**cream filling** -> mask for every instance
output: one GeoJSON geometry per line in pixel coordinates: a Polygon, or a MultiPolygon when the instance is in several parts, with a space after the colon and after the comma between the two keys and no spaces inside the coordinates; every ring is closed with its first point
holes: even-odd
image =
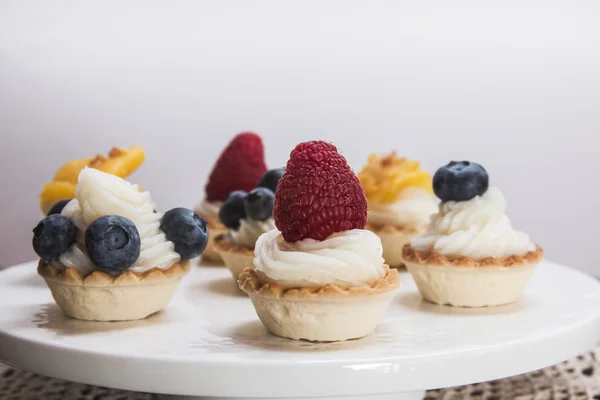
{"type": "Polygon", "coordinates": [[[144,272],[153,268],[167,269],[180,260],[179,254],[174,251],[174,244],[168,240],[165,235],[160,229],[162,214],[154,212],[155,206],[148,192],[141,192],[138,187],[118,177],[90,168],[86,168],[79,174],[79,181],[75,191],[75,199],[69,202],[61,213],[70,218],[78,229],[76,244],[53,264],[56,268],[71,267],[86,275],[96,269],[86,253],[84,240],[86,227],[99,217],[106,215],[117,215],[130,219],[136,226],[139,232],[141,241],[141,249],[139,257],[129,269],[135,272],[144,272]]]}
{"type": "Polygon", "coordinates": [[[258,239],[262,234],[270,231],[276,228],[273,218],[270,218],[264,221],[260,221],[246,218],[240,221],[240,227],[236,230],[230,230],[230,236],[235,244],[253,249],[258,239]]]}
{"type": "Polygon", "coordinates": [[[266,281],[276,283],[284,287],[320,287],[332,284],[342,287],[360,286],[383,278],[386,273],[384,266],[381,241],[374,233],[366,230],[356,229],[333,234],[323,241],[307,239],[291,243],[285,242],[280,232],[275,229],[261,235],[256,243],[254,264],[257,270],[266,281]]]}
{"type": "Polygon", "coordinates": [[[430,218],[437,210],[437,201],[428,191],[420,188],[404,190],[400,199],[396,202],[391,204],[375,203],[369,203],[368,219],[370,223],[381,225],[392,225],[399,226],[411,224],[427,224],[430,218]]]}
{"type": "Polygon", "coordinates": [[[217,219],[218,221],[219,212],[222,202],[217,201],[213,202],[208,201],[204,199],[197,205],[195,211],[199,215],[205,219],[217,219]]]}
{"type": "Polygon", "coordinates": [[[470,200],[461,202],[450,201],[440,204],[439,212],[432,216],[428,231],[424,234],[411,239],[411,246],[418,251],[438,253],[450,258],[468,257],[474,259],[489,257],[503,258],[513,255],[523,255],[531,251],[535,250],[536,246],[525,233],[515,230],[505,214],[506,202],[502,194],[498,188],[490,187],[487,192],[470,200]]]}

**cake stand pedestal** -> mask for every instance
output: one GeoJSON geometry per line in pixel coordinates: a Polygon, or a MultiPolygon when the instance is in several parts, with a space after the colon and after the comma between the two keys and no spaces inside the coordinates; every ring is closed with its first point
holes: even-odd
{"type": "Polygon", "coordinates": [[[422,398],[424,390],[482,382],[520,374],[552,365],[591,349],[600,338],[600,283],[593,278],[566,267],[547,262],[540,264],[522,299],[515,304],[499,307],[476,309],[444,307],[423,302],[409,274],[401,272],[401,289],[375,333],[362,339],[335,343],[319,343],[287,340],[270,335],[258,320],[249,299],[237,287],[224,267],[195,266],[165,310],[141,321],[107,323],[79,321],[66,317],[54,303],[44,282],[36,273],[36,262],[8,268],[0,273],[0,361],[38,374],[101,386],[169,395],[163,398],[240,399],[271,399],[404,400],[422,398]]]}
{"type": "Polygon", "coordinates": [[[422,400],[425,395],[425,391],[413,391],[411,392],[405,392],[385,394],[375,395],[344,396],[312,397],[217,397],[195,396],[158,395],[159,400],[300,400],[304,399],[317,400],[422,400]]]}

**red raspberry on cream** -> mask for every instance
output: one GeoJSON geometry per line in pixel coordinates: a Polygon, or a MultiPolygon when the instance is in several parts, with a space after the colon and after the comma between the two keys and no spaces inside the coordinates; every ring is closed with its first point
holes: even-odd
{"type": "Polygon", "coordinates": [[[279,183],[276,193],[273,213],[276,225],[286,241],[292,242],[308,238],[322,241],[334,233],[364,228],[367,220],[367,201],[363,190],[357,177],[348,165],[346,160],[338,151],[335,145],[322,141],[312,141],[298,144],[291,153],[285,172],[279,183]]]}
{"type": "Polygon", "coordinates": [[[210,202],[219,201],[224,201],[230,193],[236,190],[242,190],[247,192],[255,188],[260,179],[267,170],[264,158],[264,148],[262,140],[256,133],[246,132],[237,135],[223,151],[214,166],[205,189],[206,191],[206,200],[210,202]]]}

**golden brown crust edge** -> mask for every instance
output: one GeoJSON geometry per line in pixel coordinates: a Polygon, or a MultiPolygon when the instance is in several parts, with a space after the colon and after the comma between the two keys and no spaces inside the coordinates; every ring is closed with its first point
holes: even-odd
{"type": "Polygon", "coordinates": [[[391,269],[385,264],[386,275],[382,278],[369,284],[354,287],[344,288],[331,284],[318,288],[285,288],[277,284],[271,283],[262,284],[255,269],[248,268],[244,269],[240,275],[238,281],[239,287],[249,295],[254,294],[275,298],[288,299],[296,299],[301,298],[308,299],[313,298],[317,299],[323,296],[342,299],[351,296],[370,296],[385,293],[395,289],[400,285],[398,270],[391,269]]]}
{"type": "Polygon", "coordinates": [[[108,286],[129,286],[141,284],[158,284],[165,280],[180,278],[187,274],[190,270],[190,262],[187,260],[176,264],[165,270],[157,268],[153,268],[142,273],[139,273],[127,270],[116,276],[112,276],[104,272],[97,270],[86,276],[84,276],[78,271],[72,268],[66,268],[61,271],[40,259],[38,266],[38,274],[45,279],[59,282],[68,285],[80,285],[97,287],[108,286]]]}
{"type": "Polygon", "coordinates": [[[193,211],[201,217],[201,218],[205,220],[209,229],[216,229],[220,230],[227,231],[227,227],[222,224],[218,217],[208,217],[197,210],[193,211]]]}
{"type": "Polygon", "coordinates": [[[543,249],[537,245],[535,250],[529,252],[524,255],[515,255],[503,258],[488,257],[476,260],[467,257],[463,257],[456,259],[450,259],[445,256],[438,253],[430,253],[414,250],[409,243],[403,247],[403,258],[405,262],[414,263],[427,266],[443,266],[466,267],[517,267],[526,265],[537,264],[543,259],[543,249]]]}
{"type": "Polygon", "coordinates": [[[232,252],[241,253],[247,255],[254,256],[254,249],[249,248],[245,246],[238,245],[232,242],[231,238],[229,234],[222,234],[215,237],[214,242],[215,248],[217,252],[232,252]]]}
{"type": "Polygon", "coordinates": [[[410,224],[399,225],[389,224],[376,224],[368,222],[365,229],[369,230],[377,234],[378,232],[385,233],[391,233],[389,234],[397,233],[412,234],[416,235],[425,232],[427,229],[427,224],[416,223],[410,224]]]}

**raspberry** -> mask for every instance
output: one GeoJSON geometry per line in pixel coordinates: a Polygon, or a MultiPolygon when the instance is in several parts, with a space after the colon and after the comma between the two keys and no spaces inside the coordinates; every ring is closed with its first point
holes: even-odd
{"type": "Polygon", "coordinates": [[[224,201],[231,192],[238,190],[249,191],[256,187],[261,177],[267,170],[264,159],[264,148],[262,140],[257,134],[250,132],[245,132],[239,134],[232,139],[228,146],[224,149],[212,170],[205,188],[207,201],[224,201]]]}
{"type": "Polygon", "coordinates": [[[357,177],[333,144],[321,141],[313,141],[298,144],[291,154],[284,174],[279,183],[275,196],[273,213],[276,225],[288,243],[308,238],[323,240],[334,233],[354,229],[364,229],[367,219],[367,202],[362,188],[357,177]]]}

